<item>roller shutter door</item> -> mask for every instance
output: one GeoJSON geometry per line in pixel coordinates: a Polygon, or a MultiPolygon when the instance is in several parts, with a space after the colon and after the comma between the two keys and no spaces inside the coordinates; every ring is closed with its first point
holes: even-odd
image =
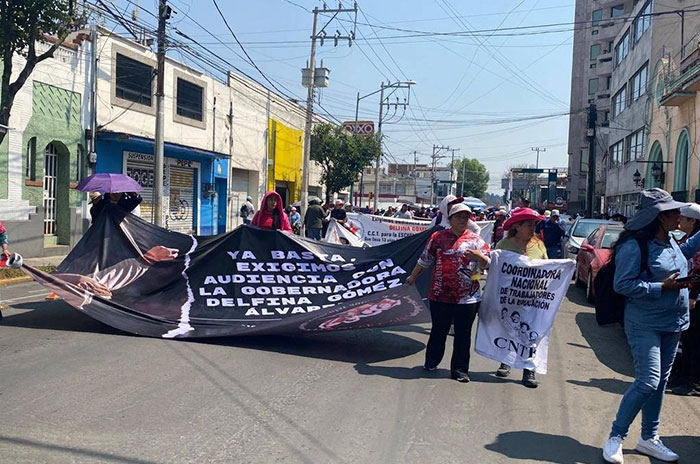
{"type": "Polygon", "coordinates": [[[134,153],[127,153],[127,158],[126,171],[127,175],[137,181],[143,189],[139,192],[143,200],[140,205],[140,212],[143,219],[153,223],[154,221],[153,211],[154,195],[154,169],[152,161],[148,162],[143,159],[136,159],[141,157],[152,158],[150,155],[145,155],[134,153]]]}
{"type": "Polygon", "coordinates": [[[184,233],[191,233],[195,232],[194,221],[195,193],[194,191],[195,179],[195,173],[193,168],[174,166],[169,166],[170,182],[169,211],[167,228],[176,231],[184,233]]]}

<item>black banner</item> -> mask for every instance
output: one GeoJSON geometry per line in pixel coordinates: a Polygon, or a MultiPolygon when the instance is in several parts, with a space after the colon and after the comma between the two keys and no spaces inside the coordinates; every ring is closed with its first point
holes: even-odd
{"type": "Polygon", "coordinates": [[[365,249],[313,241],[276,231],[244,226],[226,234],[204,237],[182,234],[157,227],[116,207],[107,207],[54,273],[47,274],[27,266],[25,271],[58,294],[69,304],[102,322],[125,331],[148,336],[172,338],[281,333],[302,333],[398,325],[429,321],[429,315],[421,298],[427,295],[429,273],[424,273],[415,288],[402,285],[414,266],[432,230],[384,245],[365,249]]]}

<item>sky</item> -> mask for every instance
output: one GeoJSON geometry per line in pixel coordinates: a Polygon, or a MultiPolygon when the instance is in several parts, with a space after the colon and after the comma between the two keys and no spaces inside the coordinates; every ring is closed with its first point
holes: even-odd
{"type": "MultiPolygon", "coordinates": [[[[319,14],[319,29],[324,26],[328,37],[322,46],[317,42],[317,63],[330,69],[330,85],[319,92],[321,115],[326,111],[339,121],[354,120],[356,98],[379,90],[382,83],[415,80],[405,114],[402,109],[385,111],[383,130],[385,137],[385,162],[414,163],[414,150],[420,163],[429,164],[433,144],[459,149],[454,156],[479,159],[487,168],[491,178],[487,191],[501,194],[501,175],[511,166],[536,163],[535,146],[547,149],[539,157],[539,167],[565,167],[568,163],[567,147],[573,35],[574,1],[557,0],[495,0],[488,2],[473,0],[360,0],[356,25],[353,13],[319,14]],[[351,47],[346,39],[333,46],[333,34],[347,35],[354,29],[356,38],[351,47]]],[[[268,79],[286,95],[306,101],[306,89],[301,86],[301,69],[309,58],[314,6],[323,9],[323,2],[314,0],[216,0],[231,29],[245,50],[246,56],[217,11],[214,0],[168,0],[176,12],[170,22],[170,34],[184,41],[178,30],[268,87],[268,79]]],[[[157,0],[115,0],[110,3],[130,14],[138,2],[139,21],[147,26],[154,25],[157,0]]],[[[360,100],[359,119],[378,121],[379,93],[360,100]]],[[[201,70],[204,66],[176,48],[167,53],[201,70]]],[[[438,166],[448,163],[452,152],[441,152],[447,157],[438,161],[438,166]]],[[[390,99],[407,97],[406,90],[399,90],[390,99]]],[[[338,2],[327,1],[327,9],[338,8],[338,2]]],[[[344,1],[343,8],[352,8],[352,2],[344,1]]]]}

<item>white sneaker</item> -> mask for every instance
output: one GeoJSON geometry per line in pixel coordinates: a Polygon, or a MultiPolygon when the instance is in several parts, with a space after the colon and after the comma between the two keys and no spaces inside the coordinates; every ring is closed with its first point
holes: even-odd
{"type": "Polygon", "coordinates": [[[679,455],[674,452],[664,445],[660,438],[657,436],[647,440],[639,439],[635,449],[642,454],[648,455],[665,462],[674,462],[679,460],[679,455]]]}
{"type": "Polygon", "coordinates": [[[603,457],[607,462],[615,464],[623,464],[624,461],[622,449],[622,445],[623,439],[619,436],[615,436],[610,438],[604,443],[603,448],[603,457]]]}

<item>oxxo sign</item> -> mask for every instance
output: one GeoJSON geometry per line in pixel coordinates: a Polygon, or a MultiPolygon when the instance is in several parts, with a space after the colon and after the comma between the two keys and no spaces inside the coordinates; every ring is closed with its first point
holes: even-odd
{"type": "Polygon", "coordinates": [[[346,121],[341,125],[344,129],[352,133],[361,134],[365,135],[374,133],[374,121],[346,121]]]}

